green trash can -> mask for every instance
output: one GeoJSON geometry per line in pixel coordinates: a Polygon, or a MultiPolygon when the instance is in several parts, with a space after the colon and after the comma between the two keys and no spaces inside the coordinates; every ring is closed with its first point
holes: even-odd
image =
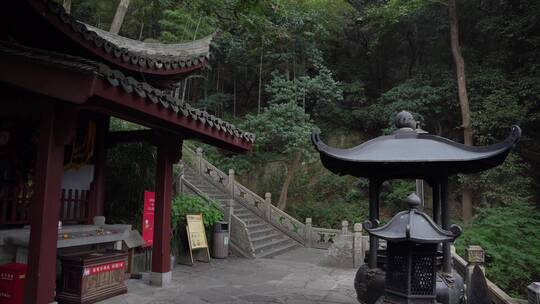
{"type": "Polygon", "coordinates": [[[213,227],[213,258],[228,258],[229,238],[229,226],[228,222],[216,222],[213,227]]]}

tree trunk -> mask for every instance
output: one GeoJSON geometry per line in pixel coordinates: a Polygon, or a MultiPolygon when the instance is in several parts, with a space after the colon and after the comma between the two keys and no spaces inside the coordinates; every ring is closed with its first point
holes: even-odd
{"type": "MultiPolygon", "coordinates": [[[[466,82],[465,63],[460,49],[459,40],[458,20],[457,13],[456,0],[449,0],[448,3],[450,30],[452,54],[455,62],[458,87],[458,93],[461,111],[462,121],[462,126],[464,134],[464,141],[465,145],[473,145],[473,134],[471,124],[469,103],[466,86],[466,82]]],[[[469,222],[472,217],[472,190],[466,185],[464,185],[462,196],[462,217],[465,222],[469,222]]]]}
{"type": "Polygon", "coordinates": [[[138,40],[142,41],[144,26],[144,21],[141,21],[141,26],[140,28],[138,40]]]}
{"type": "Polygon", "coordinates": [[[236,102],[237,96],[236,79],[236,73],[233,73],[233,117],[236,118],[236,102]]]}
{"type": "Polygon", "coordinates": [[[70,14],[71,10],[71,6],[72,2],[71,0],[63,0],[63,6],[66,12],[66,13],[70,14]]]}
{"type": "Polygon", "coordinates": [[[200,24],[202,17],[199,17],[198,23],[197,23],[195,31],[193,38],[193,41],[196,40],[197,35],[200,24]]]}
{"type": "Polygon", "coordinates": [[[124,19],[125,16],[128,10],[130,2],[130,0],[120,0],[119,4],[118,5],[110,28],[110,32],[114,34],[118,34],[123,23],[124,19]]]}
{"type": "Polygon", "coordinates": [[[263,55],[264,45],[262,41],[261,44],[261,50],[260,59],[259,74],[259,78],[258,97],[258,109],[257,114],[260,114],[261,106],[261,99],[262,81],[262,73],[263,59],[263,55]]]}
{"type": "Polygon", "coordinates": [[[281,191],[278,203],[278,208],[281,210],[285,210],[286,206],[287,206],[288,192],[289,187],[293,179],[294,175],[295,172],[300,163],[302,154],[299,150],[293,157],[293,160],[291,164],[287,167],[287,172],[281,191]]]}

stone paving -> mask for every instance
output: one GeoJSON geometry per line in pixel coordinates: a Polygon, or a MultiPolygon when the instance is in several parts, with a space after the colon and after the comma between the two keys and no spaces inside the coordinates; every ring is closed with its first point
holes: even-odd
{"type": "Polygon", "coordinates": [[[299,304],[318,303],[357,303],[353,286],[355,270],[324,267],[325,250],[300,248],[286,254],[270,259],[248,259],[233,257],[223,260],[213,259],[210,264],[200,262],[193,266],[178,265],[173,271],[173,282],[170,286],[162,288],[153,287],[140,280],[127,280],[128,293],[99,303],[104,304],[147,304],[183,303],[188,304],[211,303],[230,304],[265,303],[299,304]]]}

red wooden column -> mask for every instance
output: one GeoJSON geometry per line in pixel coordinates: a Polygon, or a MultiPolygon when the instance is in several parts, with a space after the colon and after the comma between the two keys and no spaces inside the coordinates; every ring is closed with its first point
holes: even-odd
{"type": "Polygon", "coordinates": [[[109,116],[98,119],[97,124],[95,150],[95,159],[94,180],[92,184],[88,209],[88,223],[93,223],[94,216],[104,216],[105,184],[105,177],[107,150],[107,137],[109,130],[110,117],[109,116]]]}
{"type": "Polygon", "coordinates": [[[171,204],[173,184],[173,164],[177,162],[180,158],[182,142],[176,138],[169,136],[158,135],[156,139],[157,153],[157,161],[155,187],[155,198],[154,231],[152,262],[152,271],[150,279],[152,285],[164,286],[170,283],[172,278],[170,263],[170,248],[171,226],[171,204]]]}
{"type": "Polygon", "coordinates": [[[56,266],[57,237],[61,191],[61,181],[63,174],[63,167],[65,140],[67,131],[63,118],[50,106],[42,112],[34,181],[35,189],[30,211],[30,220],[31,228],[28,251],[28,268],[25,292],[25,303],[32,304],[50,303],[54,301],[56,266]]]}

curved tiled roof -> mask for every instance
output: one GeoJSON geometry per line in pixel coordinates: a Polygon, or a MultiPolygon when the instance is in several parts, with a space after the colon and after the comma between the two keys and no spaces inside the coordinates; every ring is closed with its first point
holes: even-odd
{"type": "Polygon", "coordinates": [[[170,91],[158,89],[145,82],[141,82],[130,76],[126,76],[121,72],[101,63],[75,56],[54,52],[31,48],[24,46],[7,42],[0,41],[0,54],[19,57],[36,64],[58,67],[86,74],[93,74],[113,87],[118,88],[128,94],[131,94],[143,99],[150,103],[159,105],[162,109],[167,110],[177,115],[179,119],[183,118],[200,123],[202,126],[211,128],[219,133],[237,138],[250,145],[254,142],[255,138],[254,134],[242,131],[235,126],[205,111],[200,110],[174,96],[170,91]]]}
{"type": "Polygon", "coordinates": [[[49,22],[75,40],[80,45],[113,63],[128,69],[153,74],[170,75],[184,73],[201,67],[208,62],[212,35],[192,42],[175,44],[147,43],[116,35],[81,22],[66,12],[61,4],[48,0],[28,0],[49,22]]]}
{"type": "Polygon", "coordinates": [[[329,146],[322,141],[319,134],[313,133],[311,137],[313,144],[319,153],[324,166],[333,172],[342,175],[346,174],[358,177],[374,177],[417,178],[435,177],[443,175],[451,175],[460,173],[469,174],[483,171],[501,164],[521,137],[521,129],[517,126],[512,126],[510,134],[504,141],[488,146],[468,146],[437,136],[419,132],[410,128],[402,128],[395,131],[393,135],[381,136],[349,149],[342,149],[329,146]]]}

